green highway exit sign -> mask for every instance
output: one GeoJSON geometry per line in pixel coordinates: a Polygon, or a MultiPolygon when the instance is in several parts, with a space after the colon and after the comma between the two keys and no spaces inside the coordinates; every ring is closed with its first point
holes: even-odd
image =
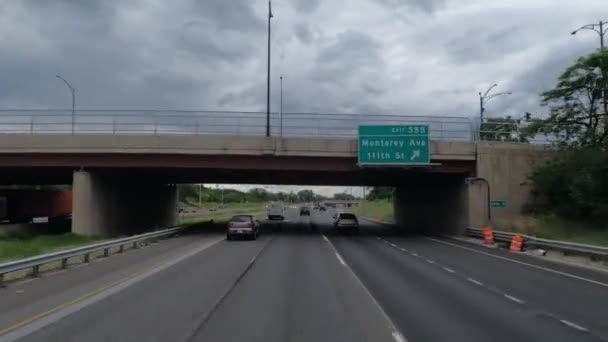
{"type": "Polygon", "coordinates": [[[425,124],[420,125],[372,126],[359,126],[358,143],[358,161],[359,165],[422,165],[430,163],[430,148],[429,127],[425,124]]]}

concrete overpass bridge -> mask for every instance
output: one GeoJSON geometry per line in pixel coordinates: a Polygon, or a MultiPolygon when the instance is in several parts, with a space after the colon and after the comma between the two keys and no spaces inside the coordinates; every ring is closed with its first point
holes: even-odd
{"type": "Polygon", "coordinates": [[[141,231],[155,225],[167,225],[175,221],[176,189],[174,184],[202,182],[266,184],[395,186],[397,190],[395,200],[396,217],[405,230],[419,229],[455,233],[461,232],[468,224],[484,224],[487,219],[487,186],[482,182],[465,182],[468,177],[481,177],[489,181],[493,199],[508,201],[507,207],[493,210],[494,218],[504,218],[518,214],[529,193],[525,183],[529,168],[545,154],[545,148],[541,146],[505,143],[433,140],[431,144],[431,165],[414,167],[358,167],[357,162],[357,141],[355,137],[323,138],[191,135],[33,134],[0,134],[0,184],[73,184],[74,199],[73,232],[90,235],[114,235],[141,231]]]}

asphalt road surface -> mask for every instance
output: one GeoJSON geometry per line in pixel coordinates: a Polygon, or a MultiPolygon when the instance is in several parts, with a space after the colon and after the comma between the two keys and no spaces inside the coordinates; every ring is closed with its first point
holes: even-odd
{"type": "MultiPolygon", "coordinates": [[[[608,341],[608,274],[555,264],[522,255],[514,255],[447,239],[398,235],[389,227],[362,221],[361,234],[338,235],[332,227],[330,213],[313,211],[311,217],[299,217],[296,209],[290,209],[280,232],[262,234],[257,241],[226,241],[221,233],[206,233],[182,236],[147,247],[39,278],[12,284],[0,291],[0,341],[282,341],[608,341]]],[[[265,228],[278,229],[280,224],[266,222],[265,228]]]]}

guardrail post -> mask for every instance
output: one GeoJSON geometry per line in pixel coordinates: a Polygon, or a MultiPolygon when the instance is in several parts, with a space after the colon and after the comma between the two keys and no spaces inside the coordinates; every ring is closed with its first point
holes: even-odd
{"type": "Polygon", "coordinates": [[[124,250],[124,245],[120,245],[119,248],[118,253],[122,253],[124,250]]]}
{"type": "Polygon", "coordinates": [[[86,253],[85,255],[84,253],[84,263],[89,263],[90,261],[90,253],[86,253]]]}
{"type": "Polygon", "coordinates": [[[114,136],[116,133],[116,118],[114,115],[112,118],[112,124],[113,129],[112,131],[114,136]]]}
{"type": "Polygon", "coordinates": [[[154,128],[154,135],[157,135],[158,131],[158,123],[159,122],[155,121],[154,128]]]}
{"type": "Polygon", "coordinates": [[[138,247],[138,242],[136,241],[134,242],[133,243],[132,249],[133,247],[133,249],[137,249],[139,246],[138,247]]]}
{"type": "Polygon", "coordinates": [[[62,269],[66,269],[68,264],[68,258],[63,258],[61,261],[61,267],[62,269]]]}
{"type": "Polygon", "coordinates": [[[4,280],[4,274],[2,273],[0,273],[0,288],[4,288],[5,287],[4,280]]]}
{"type": "Polygon", "coordinates": [[[32,267],[32,276],[34,277],[38,277],[39,275],[39,265],[36,265],[32,267]]]}
{"type": "Polygon", "coordinates": [[[109,255],[109,248],[105,248],[104,251],[103,257],[104,255],[104,257],[108,257],[109,255]]]}
{"type": "Polygon", "coordinates": [[[30,116],[30,134],[34,134],[34,117],[32,116],[30,116]]]}

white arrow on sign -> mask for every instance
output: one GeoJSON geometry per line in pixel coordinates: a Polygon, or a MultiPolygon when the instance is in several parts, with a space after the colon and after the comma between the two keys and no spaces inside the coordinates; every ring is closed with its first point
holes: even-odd
{"type": "Polygon", "coordinates": [[[417,158],[420,158],[421,154],[421,151],[419,150],[414,150],[411,157],[410,156],[410,160],[413,160],[417,158]]]}

